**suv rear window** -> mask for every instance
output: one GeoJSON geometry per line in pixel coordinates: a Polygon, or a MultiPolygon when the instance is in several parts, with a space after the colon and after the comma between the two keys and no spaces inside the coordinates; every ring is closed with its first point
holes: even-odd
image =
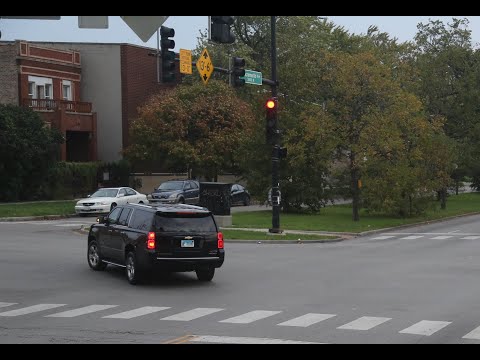
{"type": "Polygon", "coordinates": [[[212,215],[207,213],[191,213],[193,214],[165,213],[159,214],[157,213],[154,220],[154,230],[160,232],[209,232],[215,232],[217,231],[212,215]]]}

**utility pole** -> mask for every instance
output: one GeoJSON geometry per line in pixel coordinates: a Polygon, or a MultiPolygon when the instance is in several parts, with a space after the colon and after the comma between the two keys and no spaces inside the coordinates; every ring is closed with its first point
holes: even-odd
{"type": "MultiPolygon", "coordinates": [[[[271,194],[272,202],[272,226],[269,230],[270,233],[282,233],[280,226],[280,209],[279,186],[279,173],[280,151],[279,152],[280,144],[280,133],[278,127],[278,119],[277,110],[273,113],[275,117],[273,130],[274,134],[273,138],[272,161],[272,196],[271,194]]],[[[271,16],[271,78],[272,82],[271,86],[272,98],[276,100],[278,92],[277,89],[278,84],[277,81],[277,72],[276,65],[277,67],[276,40],[276,16],[271,16]]]]}

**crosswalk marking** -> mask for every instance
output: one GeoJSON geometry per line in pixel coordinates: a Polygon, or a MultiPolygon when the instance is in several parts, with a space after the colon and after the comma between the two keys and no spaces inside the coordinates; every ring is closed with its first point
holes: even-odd
{"type": "Polygon", "coordinates": [[[7,307],[12,305],[16,305],[18,303],[12,303],[0,302],[0,308],[3,307],[7,307]]]}
{"type": "Polygon", "coordinates": [[[208,315],[224,310],[225,309],[219,308],[197,308],[192,310],[191,310],[170,316],[160,319],[161,320],[184,321],[189,321],[208,315]]]}
{"type": "Polygon", "coordinates": [[[480,326],[479,326],[461,338],[469,339],[473,339],[480,340],[480,326]]]}
{"type": "Polygon", "coordinates": [[[461,239],[470,240],[476,240],[480,239],[480,236],[464,236],[466,237],[462,237],[461,239]]]}
{"type": "Polygon", "coordinates": [[[437,236],[435,237],[431,238],[433,239],[440,240],[452,238],[454,236],[437,236]]]}
{"type": "Polygon", "coordinates": [[[429,321],[423,320],[405,329],[400,331],[400,333],[405,333],[409,334],[422,335],[429,336],[442,329],[452,322],[438,321],[429,321]]]}
{"type": "Polygon", "coordinates": [[[65,304],[39,304],[35,305],[19,309],[9,311],[0,313],[0,316],[18,316],[33,313],[51,309],[67,305],[65,304]]]}
{"type": "Polygon", "coordinates": [[[204,336],[194,336],[188,340],[191,342],[218,343],[229,344],[322,344],[322,343],[302,341],[267,338],[242,337],[220,336],[216,336],[206,335],[204,336]]]}
{"type": "Polygon", "coordinates": [[[309,326],[336,316],[335,314],[325,314],[309,313],[304,315],[284,322],[278,324],[276,325],[283,326],[307,327],[309,326]]]}
{"type": "Polygon", "coordinates": [[[44,316],[47,317],[53,317],[70,318],[87,314],[99,311],[104,310],[118,306],[119,305],[91,305],[84,307],[80,308],[62,312],[50,315],[44,316]]]}
{"type": "Polygon", "coordinates": [[[338,327],[338,329],[359,330],[369,330],[376,326],[377,326],[387,321],[391,320],[391,318],[379,317],[359,317],[361,318],[355,320],[351,322],[338,327]]]}
{"type": "Polygon", "coordinates": [[[170,309],[170,307],[158,307],[146,306],[140,308],[128,311],[110,315],[101,317],[104,318],[127,319],[129,319],[149,314],[168,309],[170,309]]]}
{"type": "Polygon", "coordinates": [[[420,235],[415,236],[417,235],[413,235],[409,236],[401,238],[403,240],[409,240],[416,239],[424,237],[423,235],[419,236],[420,235]]]}
{"type": "Polygon", "coordinates": [[[232,317],[218,322],[225,323],[238,323],[245,324],[253,322],[262,319],[281,313],[281,311],[272,311],[256,310],[234,317],[232,317]]]}
{"type": "Polygon", "coordinates": [[[384,235],[386,236],[379,236],[371,239],[374,240],[382,240],[392,238],[396,236],[392,235],[387,235],[389,236],[384,235]]]}

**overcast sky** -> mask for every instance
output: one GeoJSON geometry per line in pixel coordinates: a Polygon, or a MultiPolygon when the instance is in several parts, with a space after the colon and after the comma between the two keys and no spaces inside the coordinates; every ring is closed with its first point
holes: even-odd
{"type": "MultiPolygon", "coordinates": [[[[0,30],[2,34],[1,40],[13,40],[20,39],[30,41],[98,42],[127,43],[147,46],[157,48],[156,34],[152,36],[148,42],[144,43],[119,16],[109,16],[109,29],[78,29],[78,16],[62,16],[60,20],[32,20],[0,19],[0,30]]],[[[472,32],[473,45],[480,44],[480,16],[327,16],[329,20],[353,33],[365,33],[370,25],[377,25],[381,31],[386,32],[402,41],[412,40],[417,30],[417,23],[422,22],[426,23],[430,19],[439,19],[446,23],[451,21],[452,17],[462,18],[467,17],[470,22],[469,28],[472,32]]],[[[181,49],[194,49],[197,44],[197,39],[200,30],[207,30],[207,16],[170,16],[163,25],[174,28],[176,33],[174,39],[176,43],[175,52],[181,49]]]]}

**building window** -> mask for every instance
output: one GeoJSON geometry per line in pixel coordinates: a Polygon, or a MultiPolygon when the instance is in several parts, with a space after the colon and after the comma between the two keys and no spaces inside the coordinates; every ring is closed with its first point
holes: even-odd
{"type": "Polygon", "coordinates": [[[45,99],[52,99],[52,84],[45,84],[45,99]]]}
{"type": "Polygon", "coordinates": [[[62,83],[62,90],[63,100],[67,100],[71,101],[72,99],[71,82],[69,81],[65,81],[65,79],[62,83]]]}
{"type": "Polygon", "coordinates": [[[33,82],[29,82],[28,85],[28,97],[32,99],[33,98],[35,98],[35,83],[33,82]]]}

